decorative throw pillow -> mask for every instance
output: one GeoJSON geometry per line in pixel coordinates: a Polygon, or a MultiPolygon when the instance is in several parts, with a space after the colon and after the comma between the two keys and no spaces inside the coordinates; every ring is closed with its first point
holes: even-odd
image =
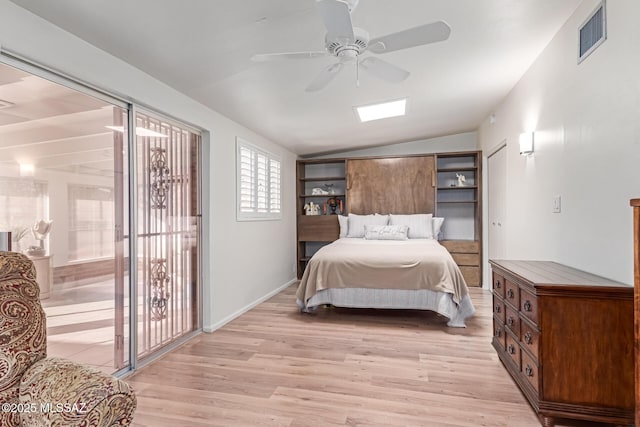
{"type": "Polygon", "coordinates": [[[434,217],[432,218],[433,230],[433,238],[437,240],[439,240],[439,235],[445,218],[439,217],[434,217]]]}
{"type": "Polygon", "coordinates": [[[343,215],[338,215],[339,229],[340,229],[339,236],[341,238],[343,238],[347,236],[348,226],[348,217],[343,215]]]}
{"type": "Polygon", "coordinates": [[[365,239],[370,240],[406,240],[407,238],[408,226],[404,225],[369,225],[367,224],[364,226],[365,230],[365,239]]]}
{"type": "Polygon", "coordinates": [[[409,229],[408,234],[408,239],[434,239],[432,222],[433,214],[392,215],[390,215],[389,225],[407,225],[409,229]]]}
{"type": "Polygon", "coordinates": [[[363,238],[365,236],[365,232],[364,225],[387,225],[388,221],[388,215],[359,215],[350,213],[348,217],[348,226],[346,238],[347,237],[363,238]]]}

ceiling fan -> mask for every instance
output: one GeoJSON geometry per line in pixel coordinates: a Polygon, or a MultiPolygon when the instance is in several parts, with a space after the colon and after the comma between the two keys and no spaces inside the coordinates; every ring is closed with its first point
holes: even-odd
{"type": "Polygon", "coordinates": [[[439,21],[415,27],[380,37],[370,39],[368,31],[352,26],[351,14],[360,0],[316,0],[316,7],[327,30],[325,38],[325,50],[321,51],[257,54],[252,57],[253,61],[258,62],[297,59],[305,59],[329,56],[335,56],[339,61],[324,68],[306,88],[307,93],[320,90],[327,86],[348,63],[356,63],[356,70],[361,68],[372,75],[386,81],[396,83],[403,81],[409,76],[410,72],[374,56],[368,56],[359,60],[359,56],[366,52],[381,54],[447,40],[452,29],[445,22],[439,21]]]}

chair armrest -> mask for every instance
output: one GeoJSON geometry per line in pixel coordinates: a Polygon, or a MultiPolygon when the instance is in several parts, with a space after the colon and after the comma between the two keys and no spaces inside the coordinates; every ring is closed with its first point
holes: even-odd
{"type": "Polygon", "coordinates": [[[29,427],[48,425],[70,426],[126,426],[131,423],[136,406],[136,398],[128,384],[96,369],[60,358],[47,358],[33,364],[23,375],[20,386],[20,402],[35,410],[21,413],[22,426],[29,427]]]}

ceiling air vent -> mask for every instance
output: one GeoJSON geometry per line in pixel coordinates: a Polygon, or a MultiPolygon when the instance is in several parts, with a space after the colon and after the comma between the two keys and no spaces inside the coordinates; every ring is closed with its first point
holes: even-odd
{"type": "Polygon", "coordinates": [[[606,0],[603,0],[579,29],[579,50],[578,63],[582,62],[589,55],[606,40],[606,0]]]}

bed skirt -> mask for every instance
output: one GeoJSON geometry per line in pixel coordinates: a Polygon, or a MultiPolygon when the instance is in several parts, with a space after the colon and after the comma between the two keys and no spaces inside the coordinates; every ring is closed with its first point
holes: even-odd
{"type": "Polygon", "coordinates": [[[306,305],[298,298],[296,302],[303,312],[310,312],[322,305],[329,304],[339,307],[354,308],[401,309],[429,310],[449,318],[447,325],[451,327],[466,327],[465,320],[476,312],[468,294],[463,297],[458,305],[452,300],[452,294],[427,290],[381,289],[355,288],[330,288],[321,290],[311,297],[306,305]]]}

